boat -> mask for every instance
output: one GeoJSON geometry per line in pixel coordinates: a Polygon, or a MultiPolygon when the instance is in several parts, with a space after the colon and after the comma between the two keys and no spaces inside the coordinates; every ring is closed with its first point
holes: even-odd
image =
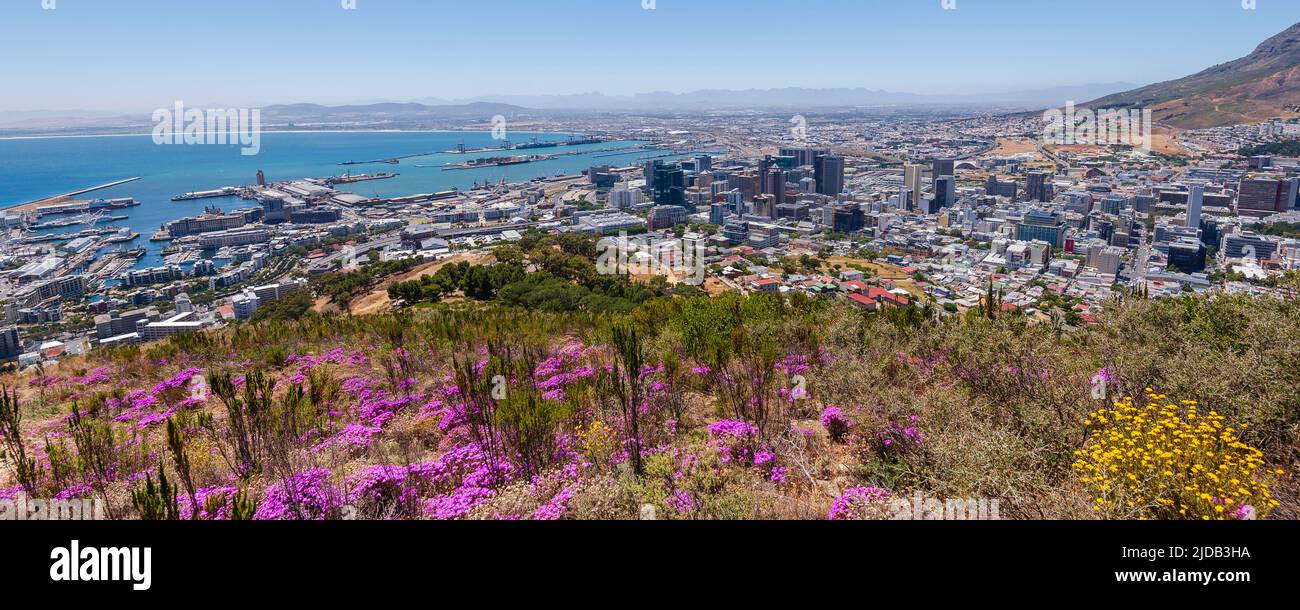
{"type": "Polygon", "coordinates": [[[240,190],[238,187],[229,186],[218,189],[205,191],[190,192],[173,197],[171,201],[183,201],[232,196],[239,194],[240,190]]]}

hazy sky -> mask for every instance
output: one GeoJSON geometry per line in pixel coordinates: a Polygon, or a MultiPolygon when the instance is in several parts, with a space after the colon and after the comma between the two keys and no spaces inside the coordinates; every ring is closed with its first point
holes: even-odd
{"type": "Polygon", "coordinates": [[[940,0],[355,0],[356,10],[344,10],[342,0],[53,0],[54,10],[42,9],[43,0],[0,0],[0,110],[153,109],[181,99],[193,104],[255,105],[306,101],[324,103],[470,97],[493,94],[681,92],[705,88],[856,87],[918,93],[995,93],[1053,86],[1122,81],[1143,84],[1182,76],[1249,53],[1260,42],[1300,20],[1300,0],[1257,0],[1257,10],[1243,10],[1241,0],[955,0],[956,10],[944,10],[940,0]]]}

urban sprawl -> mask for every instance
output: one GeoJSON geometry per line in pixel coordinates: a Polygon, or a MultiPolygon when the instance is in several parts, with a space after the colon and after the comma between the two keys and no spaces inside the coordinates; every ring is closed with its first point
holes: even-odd
{"type": "MultiPolygon", "coordinates": [[[[140,236],[111,224],[139,203],[131,199],[61,202],[0,212],[4,235],[0,252],[0,359],[25,368],[106,346],[137,343],[238,323],[285,295],[310,290],[310,277],[408,258],[435,261],[458,255],[485,254],[532,231],[581,233],[639,246],[642,257],[671,242],[701,253],[703,291],[794,293],[842,299],[869,310],[929,303],[942,315],[958,315],[991,302],[1038,322],[1077,327],[1093,323],[1111,300],[1133,294],[1154,297],[1190,292],[1271,293],[1280,274],[1300,267],[1300,159],[1242,152],[1300,137],[1300,125],[1284,121],[1178,133],[1153,150],[1119,145],[1083,146],[1045,143],[1041,117],[970,116],[900,112],[804,116],[759,112],[553,121],[548,130],[602,134],[596,142],[651,141],[642,160],[628,166],[596,166],[578,174],[376,200],[346,191],[349,183],[391,177],[382,173],[273,181],[260,173],[248,185],[177,195],[178,199],[221,198],[206,213],[165,223],[150,239],[167,243],[161,268],[136,269],[142,251],[113,246],[140,236]],[[42,234],[38,230],[67,226],[66,233],[42,234]]],[[[467,158],[466,167],[534,161],[539,157],[467,158]]]]}

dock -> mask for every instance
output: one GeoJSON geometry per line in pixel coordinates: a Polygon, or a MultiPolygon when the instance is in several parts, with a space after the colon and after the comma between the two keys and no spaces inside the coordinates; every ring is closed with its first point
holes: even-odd
{"type": "Polygon", "coordinates": [[[185,201],[212,198],[225,197],[238,195],[241,189],[238,187],[229,186],[213,190],[192,192],[172,197],[171,201],[185,201]]]}

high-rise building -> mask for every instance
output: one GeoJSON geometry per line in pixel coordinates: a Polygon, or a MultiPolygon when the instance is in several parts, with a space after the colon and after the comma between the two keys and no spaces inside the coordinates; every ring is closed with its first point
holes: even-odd
{"type": "Polygon", "coordinates": [[[1029,172],[1027,177],[1026,194],[1030,201],[1043,202],[1050,202],[1054,197],[1050,173],[1041,171],[1029,172]]]}
{"type": "Polygon", "coordinates": [[[1290,184],[1285,180],[1270,178],[1257,178],[1240,180],[1238,194],[1238,213],[1243,215],[1262,216],[1268,216],[1289,209],[1288,200],[1290,184]]]}
{"type": "Polygon", "coordinates": [[[986,183],[986,194],[993,196],[997,196],[1006,197],[1013,200],[1017,198],[1018,194],[1017,184],[1014,180],[1008,181],[1001,181],[994,175],[990,175],[986,183]]]}
{"type": "Polygon", "coordinates": [[[935,202],[934,206],[936,210],[953,206],[956,202],[956,178],[950,175],[943,175],[935,179],[935,202]]]}
{"type": "Polygon", "coordinates": [[[815,172],[814,178],[816,183],[818,193],[834,197],[840,195],[844,190],[845,159],[841,155],[825,154],[817,157],[814,164],[815,172]]]}
{"type": "Polygon", "coordinates": [[[932,174],[933,179],[937,180],[944,176],[955,176],[955,159],[936,159],[933,161],[932,174]]]}
{"type": "Polygon", "coordinates": [[[757,174],[759,178],[759,194],[768,194],[767,186],[767,179],[768,173],[775,163],[774,157],[766,155],[757,162],[757,174]]]}
{"type": "Polygon", "coordinates": [[[1190,187],[1188,203],[1188,209],[1186,223],[1185,227],[1199,229],[1204,198],[1205,186],[1197,184],[1190,187]]]}
{"type": "Polygon", "coordinates": [[[17,359],[22,353],[22,344],[17,326],[11,326],[0,330],[0,361],[8,361],[17,359]]]}
{"type": "Polygon", "coordinates": [[[1025,216],[1017,230],[1017,239],[1021,241],[1030,241],[1039,240],[1047,242],[1055,248],[1060,248],[1064,246],[1064,237],[1066,230],[1066,226],[1056,213],[1038,210],[1031,210],[1025,216]]]}
{"type": "Polygon", "coordinates": [[[768,218],[775,218],[776,210],[776,199],[774,195],[766,194],[754,197],[753,204],[753,215],[768,218]]]}
{"type": "Polygon", "coordinates": [[[653,200],[656,205],[673,205],[687,207],[685,196],[685,175],[680,165],[668,165],[657,161],[653,173],[654,177],[653,200]]]}
{"type": "Polygon", "coordinates": [[[1206,248],[1200,241],[1194,238],[1188,238],[1170,243],[1168,255],[1169,264],[1184,273],[1195,273],[1203,271],[1205,267],[1206,248]]]}
{"type": "Polygon", "coordinates": [[[807,147],[784,147],[779,149],[779,155],[783,157],[794,157],[796,166],[811,166],[815,165],[817,157],[823,156],[829,154],[829,150],[807,147]]]}
{"type": "Polygon", "coordinates": [[[852,204],[848,204],[835,207],[833,214],[833,231],[849,234],[862,230],[865,223],[865,215],[860,205],[852,204]]]}
{"type": "Polygon", "coordinates": [[[728,214],[729,208],[728,204],[724,203],[713,203],[710,207],[710,223],[719,226],[723,225],[728,214]]]}
{"type": "Polygon", "coordinates": [[[912,194],[912,202],[906,209],[912,209],[919,202],[922,195],[924,187],[923,176],[924,170],[923,166],[914,164],[906,164],[904,167],[904,185],[912,194]]]}
{"type": "Polygon", "coordinates": [[[766,182],[764,192],[774,196],[778,205],[784,203],[786,199],[786,172],[777,166],[768,170],[766,177],[766,182]]]}

